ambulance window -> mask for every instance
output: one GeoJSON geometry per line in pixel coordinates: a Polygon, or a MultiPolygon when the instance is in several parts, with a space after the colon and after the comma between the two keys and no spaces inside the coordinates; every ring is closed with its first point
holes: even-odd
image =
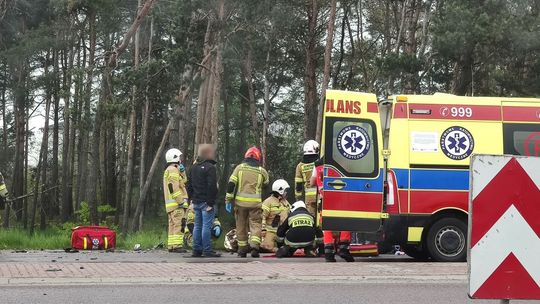
{"type": "Polygon", "coordinates": [[[504,124],[504,153],[507,154],[532,156],[540,156],[540,124],[504,124]]]}
{"type": "Polygon", "coordinates": [[[378,174],[378,152],[375,124],[371,120],[348,119],[337,119],[327,118],[327,134],[332,134],[332,138],[327,140],[325,149],[328,153],[326,159],[326,163],[334,166],[343,173],[353,177],[376,177],[378,174]]]}

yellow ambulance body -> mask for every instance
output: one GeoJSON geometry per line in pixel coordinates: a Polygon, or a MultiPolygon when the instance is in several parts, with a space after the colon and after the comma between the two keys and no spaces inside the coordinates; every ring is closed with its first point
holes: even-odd
{"type": "Polygon", "coordinates": [[[469,97],[438,93],[431,95],[397,95],[378,103],[375,94],[330,90],[326,93],[322,147],[325,162],[324,171],[322,229],[358,231],[381,234],[387,242],[401,245],[407,254],[419,258],[432,258],[438,261],[464,261],[466,254],[467,218],[469,179],[469,163],[471,154],[507,154],[540,156],[540,98],[469,97]]]}

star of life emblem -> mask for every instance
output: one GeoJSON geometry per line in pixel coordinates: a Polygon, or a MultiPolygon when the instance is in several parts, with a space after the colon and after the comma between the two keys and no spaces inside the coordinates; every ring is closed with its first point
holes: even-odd
{"type": "Polygon", "coordinates": [[[470,156],[474,149],[474,139],[471,133],[466,129],[462,127],[458,126],[452,126],[445,130],[442,134],[440,140],[440,145],[443,153],[449,158],[455,160],[462,160],[470,156]]]}
{"type": "Polygon", "coordinates": [[[354,125],[350,125],[345,127],[338,133],[336,141],[337,148],[340,153],[346,158],[352,160],[357,160],[362,158],[366,156],[369,151],[371,147],[371,141],[369,135],[365,129],[359,126],[354,125]]]}

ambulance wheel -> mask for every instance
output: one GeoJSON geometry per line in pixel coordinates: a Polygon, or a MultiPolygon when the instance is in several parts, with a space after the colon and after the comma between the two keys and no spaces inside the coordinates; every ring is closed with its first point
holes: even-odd
{"type": "Polygon", "coordinates": [[[435,261],[444,262],[454,262],[465,261],[467,252],[466,248],[467,240],[467,226],[465,222],[457,218],[451,217],[447,217],[439,220],[431,226],[428,233],[426,242],[428,251],[430,255],[435,261]]]}
{"type": "Polygon", "coordinates": [[[401,249],[409,256],[415,259],[424,261],[429,259],[429,253],[418,245],[403,245],[405,246],[401,246],[401,249]]]}

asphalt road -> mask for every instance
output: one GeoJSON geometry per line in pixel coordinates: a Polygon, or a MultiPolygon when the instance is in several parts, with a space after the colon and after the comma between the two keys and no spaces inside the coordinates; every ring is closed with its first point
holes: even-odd
{"type": "MultiPolygon", "coordinates": [[[[139,285],[135,286],[121,285],[27,286],[9,287],[0,288],[0,302],[5,304],[20,303],[28,304],[33,303],[80,303],[91,304],[149,303],[154,304],[158,303],[223,304],[237,304],[250,303],[254,304],[303,303],[317,304],[376,303],[411,304],[430,303],[428,304],[497,303],[499,301],[473,301],[468,299],[466,295],[466,284],[458,283],[436,283],[432,284],[418,283],[409,284],[395,283],[349,283],[345,284],[329,283],[240,283],[236,284],[195,284],[163,285],[139,285]]],[[[526,304],[540,303],[537,301],[526,304]]]]}

